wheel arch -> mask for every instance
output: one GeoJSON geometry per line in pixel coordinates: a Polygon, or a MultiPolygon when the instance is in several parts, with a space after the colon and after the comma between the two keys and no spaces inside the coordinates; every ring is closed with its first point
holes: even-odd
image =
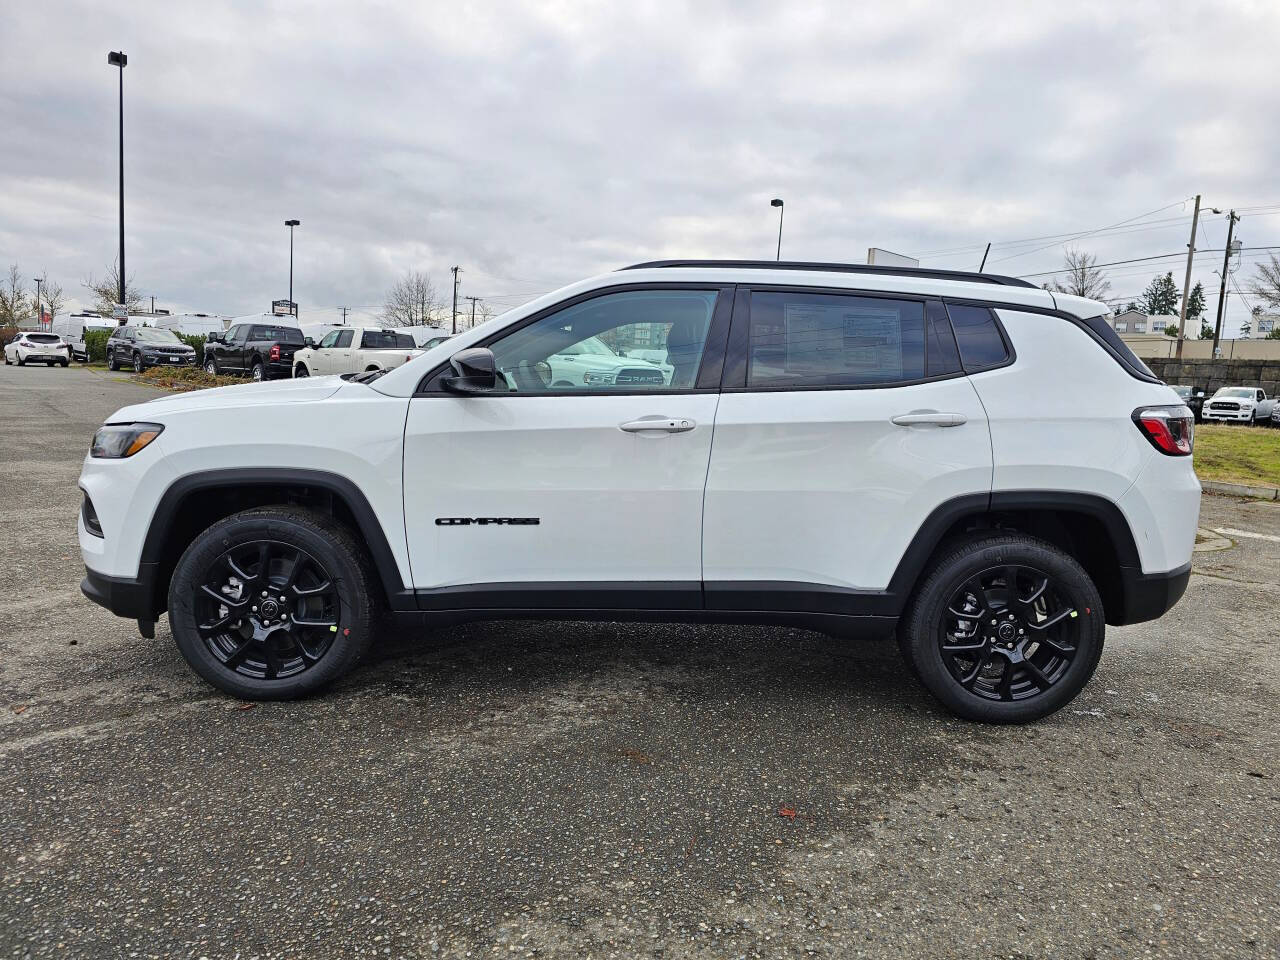
{"type": "Polygon", "coordinates": [[[179,478],[170,485],[160,499],[145,538],[140,559],[140,577],[150,580],[149,596],[156,613],[165,610],[169,582],[179,557],[196,537],[216,521],[245,509],[279,503],[297,504],[328,515],[357,533],[376,571],[389,610],[416,610],[413,592],[402,579],[386,533],[367,498],[356,484],[344,476],[324,471],[295,468],[252,468],[208,471],[179,478]]]}
{"type": "Polygon", "coordinates": [[[959,542],[996,531],[1018,531],[1042,538],[1075,558],[1087,571],[1102,597],[1108,623],[1115,625],[1136,621],[1130,583],[1142,577],[1139,553],[1130,526],[1116,503],[1098,495],[1066,491],[1004,491],[959,497],[941,504],[926,518],[895,570],[888,591],[902,610],[907,605],[931,560],[941,551],[959,542]]]}

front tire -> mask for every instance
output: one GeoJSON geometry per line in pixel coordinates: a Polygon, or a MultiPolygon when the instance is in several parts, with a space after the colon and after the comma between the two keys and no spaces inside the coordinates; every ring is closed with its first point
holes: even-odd
{"type": "Polygon", "coordinates": [[[930,693],[952,712],[965,719],[993,723],[1025,723],[1047,716],[1072,700],[1093,675],[1102,652],[1106,620],[1097,588],[1077,560],[1045,541],[1010,532],[950,548],[930,565],[899,629],[899,644],[905,659],[930,693]]]}
{"type": "Polygon", "coordinates": [[[215,359],[209,357],[204,364],[204,370],[208,375],[217,376],[219,372],[217,364],[215,359]]]}
{"type": "Polygon", "coordinates": [[[132,365],[133,369],[136,374],[141,374],[144,369],[144,362],[141,353],[134,353],[132,365]]]}
{"type": "Polygon", "coordinates": [[[243,699],[283,701],[315,693],[351,669],[367,649],[375,622],[374,583],[363,553],[353,537],[329,518],[300,508],[277,506],[244,511],[215,523],[190,545],[177,564],[170,584],[168,607],[171,629],[181,654],[201,677],[220,690],[243,699]]]}
{"type": "Polygon", "coordinates": [[[310,376],[309,371],[305,364],[299,364],[294,368],[294,372],[293,374],[294,378],[305,378],[310,376]]]}

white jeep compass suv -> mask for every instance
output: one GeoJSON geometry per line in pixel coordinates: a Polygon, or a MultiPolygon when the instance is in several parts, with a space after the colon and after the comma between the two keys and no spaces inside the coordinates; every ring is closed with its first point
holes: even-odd
{"type": "Polygon", "coordinates": [[[667,261],[639,265],[576,283],[445,342],[390,372],[243,385],[170,396],[120,410],[97,432],[83,469],[79,538],[87,571],[82,592],[153,636],[156,617],[166,611],[178,649],[204,679],[239,698],[292,698],[320,689],[358,662],[383,612],[429,625],[498,618],[770,623],[814,628],[841,636],[895,634],[909,665],[938,700],[962,717],[1005,723],[1039,718],[1071,701],[1097,667],[1106,627],[1158,618],[1180,598],[1188,582],[1201,491],[1192,468],[1193,415],[1114,335],[1103,305],[994,275],[815,263],[667,261]],[[661,376],[560,379],[552,361],[595,337],[615,353],[662,350],[661,376]]]}

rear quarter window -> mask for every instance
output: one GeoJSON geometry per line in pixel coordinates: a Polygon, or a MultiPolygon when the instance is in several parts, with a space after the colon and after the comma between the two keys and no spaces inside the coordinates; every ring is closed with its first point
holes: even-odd
{"type": "Polygon", "coordinates": [[[968,374],[1002,365],[1009,359],[1009,351],[997,325],[992,311],[986,307],[957,304],[947,304],[947,309],[964,369],[968,374]]]}

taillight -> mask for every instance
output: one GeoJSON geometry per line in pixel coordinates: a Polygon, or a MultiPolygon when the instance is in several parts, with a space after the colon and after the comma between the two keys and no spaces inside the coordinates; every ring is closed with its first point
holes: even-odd
{"type": "Polygon", "coordinates": [[[279,361],[281,357],[281,350],[279,344],[275,344],[270,348],[269,359],[272,361],[279,361]]]}
{"type": "Polygon", "coordinates": [[[1132,419],[1142,433],[1160,453],[1172,456],[1190,456],[1193,449],[1194,415],[1186,405],[1142,406],[1133,412],[1132,419]]]}

